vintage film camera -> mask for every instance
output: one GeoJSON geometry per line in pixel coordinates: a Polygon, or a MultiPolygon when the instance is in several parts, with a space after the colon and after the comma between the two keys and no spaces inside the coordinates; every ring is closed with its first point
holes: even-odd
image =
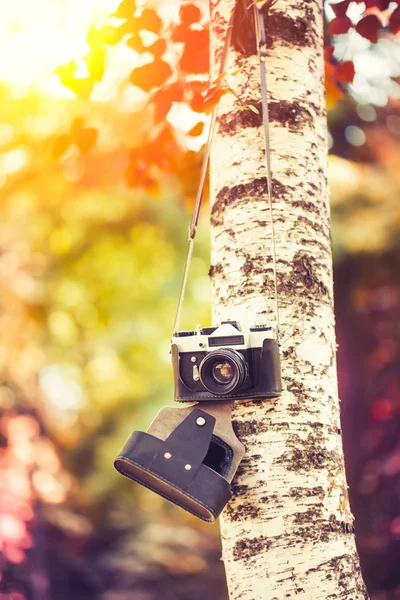
{"type": "Polygon", "coordinates": [[[256,325],[247,330],[242,330],[236,321],[223,321],[219,327],[199,327],[195,330],[176,332],[172,338],[171,350],[175,387],[175,400],[179,402],[187,402],[221,400],[227,399],[232,400],[247,398],[276,397],[281,394],[281,373],[278,343],[271,327],[264,325],[256,325]]]}

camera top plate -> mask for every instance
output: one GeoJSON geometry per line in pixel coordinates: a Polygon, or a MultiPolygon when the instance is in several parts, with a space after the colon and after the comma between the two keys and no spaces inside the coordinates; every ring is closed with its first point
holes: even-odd
{"type": "Polygon", "coordinates": [[[176,332],[172,337],[172,344],[175,344],[180,352],[206,351],[209,349],[215,350],[219,348],[229,347],[233,347],[239,350],[243,350],[247,348],[261,348],[265,339],[276,339],[273,328],[267,325],[256,325],[243,332],[238,323],[233,321],[231,322],[222,322],[220,326],[202,328],[199,326],[194,330],[176,332]]]}

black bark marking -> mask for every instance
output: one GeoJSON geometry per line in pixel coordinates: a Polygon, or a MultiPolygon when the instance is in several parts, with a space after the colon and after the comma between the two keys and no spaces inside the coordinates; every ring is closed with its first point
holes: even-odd
{"type": "MultiPolygon", "coordinates": [[[[309,110],[296,101],[290,102],[282,100],[278,102],[269,102],[269,121],[279,123],[293,132],[298,132],[308,126],[313,126],[314,117],[309,110]]],[[[262,106],[260,102],[255,102],[250,100],[246,103],[250,103],[256,107],[259,114],[255,114],[251,109],[237,111],[233,113],[222,115],[219,119],[219,133],[231,136],[247,128],[253,128],[262,126],[262,106]]]]}
{"type": "Polygon", "coordinates": [[[271,545],[272,542],[263,536],[251,539],[247,538],[237,541],[233,549],[233,556],[236,561],[242,560],[247,562],[254,557],[254,556],[267,551],[271,545]]]}
{"type": "Polygon", "coordinates": [[[297,526],[296,537],[295,544],[301,544],[305,541],[308,542],[312,540],[326,543],[330,541],[334,532],[335,536],[338,534],[346,535],[354,533],[354,527],[352,523],[347,522],[340,520],[332,514],[327,521],[324,515],[324,507],[322,502],[310,506],[304,511],[293,514],[293,524],[297,526]]]}
{"type": "Polygon", "coordinates": [[[223,271],[223,266],[220,262],[219,264],[210,266],[208,274],[210,278],[212,278],[216,275],[218,274],[220,275],[223,271]]]}
{"type": "Polygon", "coordinates": [[[338,584],[341,590],[340,598],[346,598],[351,599],[353,594],[357,596],[361,593],[364,600],[369,600],[369,596],[363,580],[360,576],[359,559],[357,552],[351,554],[344,554],[333,558],[327,561],[322,563],[315,568],[310,569],[306,571],[306,575],[315,572],[320,572],[326,576],[326,579],[332,579],[332,575],[338,579],[338,584]]]}
{"type": "Polygon", "coordinates": [[[262,512],[262,508],[258,506],[250,505],[248,503],[244,504],[231,503],[226,506],[225,513],[231,522],[250,520],[254,519],[259,518],[262,512]]]}
{"type": "Polygon", "coordinates": [[[218,132],[224,135],[232,135],[244,129],[260,127],[262,124],[262,107],[260,102],[248,101],[246,102],[251,103],[258,111],[258,115],[250,109],[242,110],[238,110],[232,113],[221,115],[218,120],[219,127],[218,132]]]}
{"type": "Polygon", "coordinates": [[[267,46],[271,48],[276,45],[301,46],[299,47],[313,46],[316,39],[316,20],[314,12],[312,8],[303,3],[304,9],[304,17],[299,16],[294,19],[290,17],[286,12],[274,11],[269,15],[266,25],[267,46]]]}
{"type": "Polygon", "coordinates": [[[324,490],[321,486],[317,486],[313,488],[308,488],[296,487],[290,488],[289,495],[297,499],[303,499],[306,497],[317,497],[322,500],[325,496],[324,490]]]}
{"type": "Polygon", "coordinates": [[[307,472],[311,469],[326,469],[332,473],[342,472],[343,468],[342,458],[340,454],[333,450],[327,450],[325,446],[325,437],[322,432],[314,431],[308,435],[306,439],[302,439],[299,435],[295,434],[290,435],[287,440],[287,445],[291,448],[285,452],[275,461],[279,464],[284,464],[287,470],[298,472],[307,472]]]}
{"type": "MultiPolygon", "coordinates": [[[[266,32],[267,46],[281,45],[298,46],[302,47],[315,45],[316,37],[316,21],[313,9],[305,3],[304,10],[304,16],[298,16],[293,19],[286,13],[274,10],[270,12],[271,6],[271,2],[267,0],[263,6],[263,10],[266,32]]],[[[248,56],[256,53],[256,46],[254,30],[254,14],[251,8],[252,0],[238,0],[233,24],[232,39],[232,44],[236,52],[248,56]]]]}
{"type": "MultiPolygon", "coordinates": [[[[324,283],[318,276],[318,263],[316,259],[312,259],[309,255],[300,251],[295,254],[293,259],[292,268],[288,273],[278,273],[279,279],[278,291],[283,296],[296,296],[300,295],[305,296],[315,301],[316,298],[320,300],[325,297],[330,298],[330,294],[328,289],[324,283]]],[[[310,316],[314,316],[314,309],[310,306],[310,316]]]]}
{"type": "MultiPolygon", "coordinates": [[[[221,226],[224,221],[224,213],[226,208],[235,204],[239,205],[247,202],[249,198],[259,197],[260,201],[264,202],[268,191],[267,179],[264,177],[256,178],[250,182],[245,184],[240,184],[233,186],[224,186],[218,193],[211,209],[211,223],[213,227],[221,226]]],[[[286,186],[282,184],[277,180],[273,178],[272,183],[274,195],[285,196],[296,189],[291,186],[286,186]]]]}

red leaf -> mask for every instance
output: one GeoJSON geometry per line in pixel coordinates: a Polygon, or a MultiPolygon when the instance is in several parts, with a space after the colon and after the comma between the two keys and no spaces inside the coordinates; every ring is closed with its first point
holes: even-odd
{"type": "Polygon", "coordinates": [[[336,17],[344,17],[346,14],[350,1],[351,0],[346,0],[333,4],[330,5],[334,12],[336,17]]]}
{"type": "Polygon", "coordinates": [[[346,16],[342,17],[337,17],[332,20],[329,24],[329,31],[330,35],[339,35],[347,33],[352,26],[353,28],[353,24],[349,17],[346,16]]]}
{"type": "Polygon", "coordinates": [[[397,34],[400,30],[400,6],[393,11],[393,12],[390,18],[389,23],[389,29],[395,34],[397,34]]]}
{"type": "Polygon", "coordinates": [[[180,21],[188,25],[199,22],[201,19],[201,11],[199,7],[193,4],[185,4],[181,6],[179,13],[180,21]]]}
{"type": "Polygon", "coordinates": [[[356,31],[363,37],[369,40],[370,42],[375,43],[378,41],[378,31],[383,26],[381,22],[376,15],[368,15],[357,23],[356,27],[356,31]]]}
{"type": "Polygon", "coordinates": [[[336,70],[336,77],[338,81],[348,84],[353,82],[355,71],[354,65],[352,61],[347,61],[338,64],[336,70]]]}
{"type": "Polygon", "coordinates": [[[180,69],[188,73],[195,74],[199,74],[206,73],[209,68],[209,33],[208,29],[203,29],[199,31],[197,30],[190,31],[190,35],[186,41],[179,65],[180,69]]]}
{"type": "Polygon", "coordinates": [[[333,45],[329,45],[331,46],[327,46],[324,50],[324,57],[326,62],[330,61],[332,59],[335,48],[333,45]]]}
{"type": "Polygon", "coordinates": [[[162,25],[163,25],[162,20],[159,16],[156,11],[149,9],[144,9],[141,14],[136,20],[136,25],[138,28],[138,30],[145,30],[153,32],[157,34],[161,33],[162,25]]]}
{"type": "Polygon", "coordinates": [[[142,89],[147,92],[154,88],[162,86],[172,74],[172,70],[168,63],[160,59],[156,59],[154,62],[146,64],[133,70],[130,77],[130,82],[134,85],[142,89]]]}
{"type": "Polygon", "coordinates": [[[204,122],[198,122],[187,134],[187,135],[192,136],[199,136],[203,133],[204,127],[204,122]]]}

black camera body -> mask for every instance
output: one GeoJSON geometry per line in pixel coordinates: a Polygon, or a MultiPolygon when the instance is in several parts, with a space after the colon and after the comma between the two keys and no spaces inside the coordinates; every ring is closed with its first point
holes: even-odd
{"type": "Polygon", "coordinates": [[[227,400],[276,397],[282,392],[280,360],[278,342],[274,336],[272,328],[266,325],[256,325],[243,332],[236,321],[225,321],[219,326],[209,327],[188,331],[178,331],[172,338],[171,352],[175,386],[175,400],[179,402],[190,402],[220,400],[227,400]]]}

